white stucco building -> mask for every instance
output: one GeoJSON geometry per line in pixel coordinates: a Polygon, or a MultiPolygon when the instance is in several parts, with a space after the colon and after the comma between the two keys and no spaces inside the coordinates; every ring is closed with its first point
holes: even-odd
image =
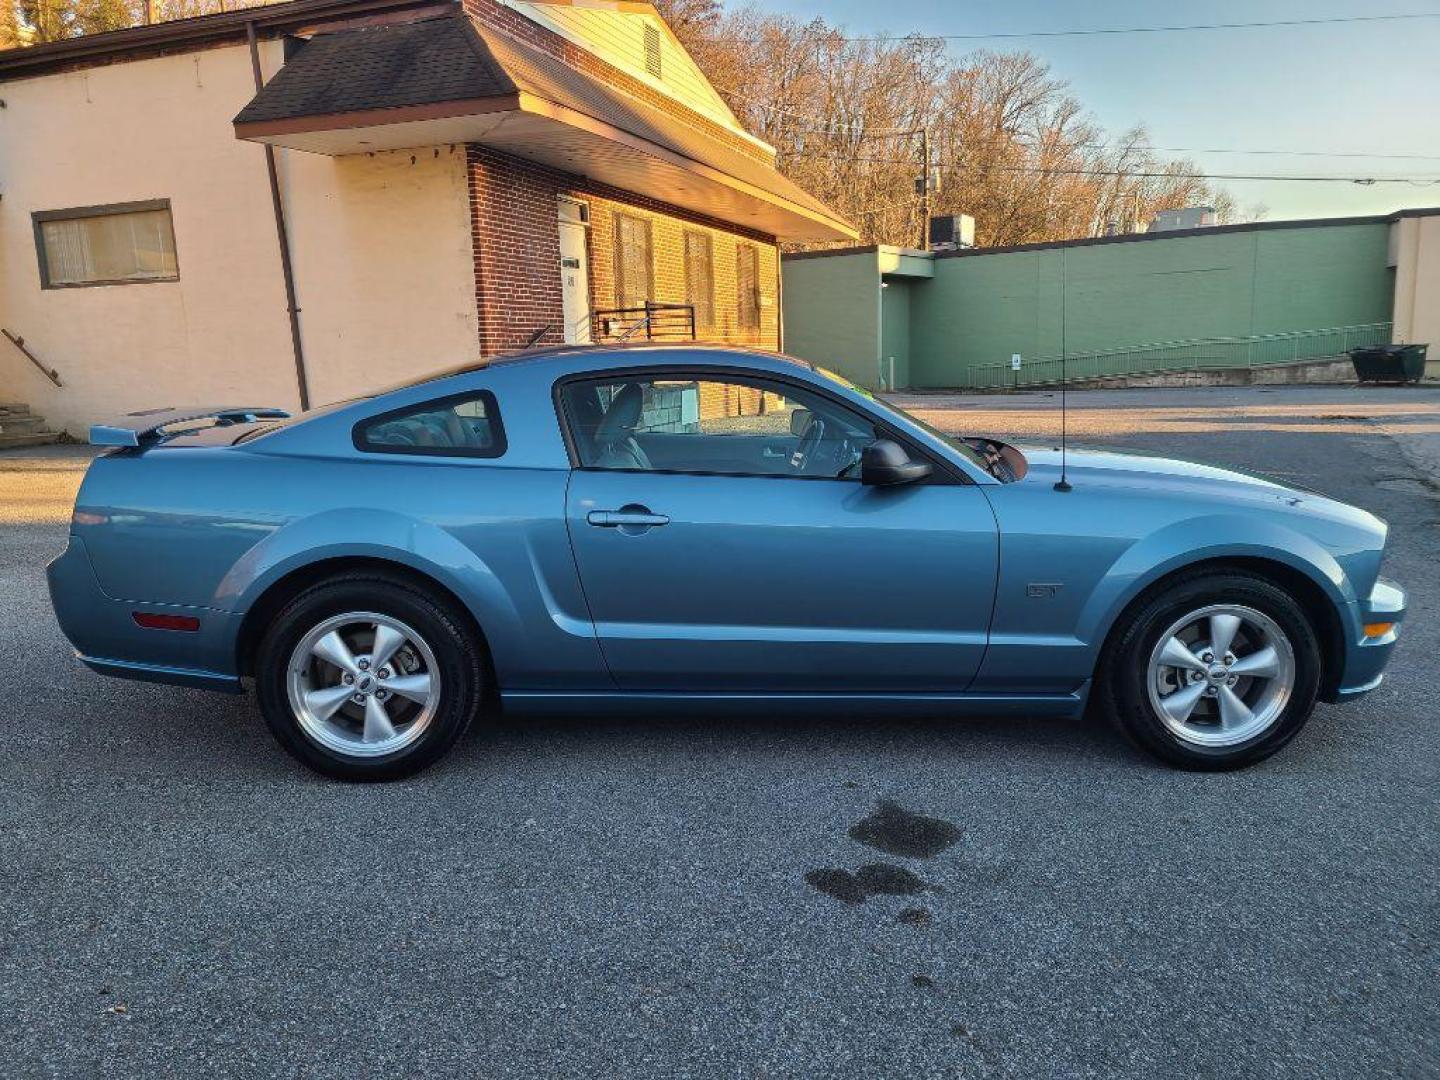
{"type": "MultiPolygon", "coordinates": [[[[0,52],[0,330],[0,401],[23,400],[73,434],[111,413],[179,404],[318,405],[531,341],[579,340],[633,326],[653,304],[681,305],[697,336],[778,345],[778,243],[785,239],[854,238],[853,228],[774,170],[774,150],[745,132],[648,3],[585,5],[547,0],[299,0],[0,52]]],[[[688,324],[654,315],[655,332],[687,332],[688,324]]]]}

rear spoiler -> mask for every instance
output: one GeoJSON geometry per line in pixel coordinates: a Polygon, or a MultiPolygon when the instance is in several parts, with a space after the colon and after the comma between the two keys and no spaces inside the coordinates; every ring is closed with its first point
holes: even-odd
{"type": "Polygon", "coordinates": [[[225,406],[219,407],[165,408],[147,410],[127,414],[110,423],[91,425],[88,441],[95,446],[137,447],[147,442],[156,441],[164,436],[166,428],[189,422],[213,419],[218,426],[272,419],[287,419],[291,414],[279,408],[225,406]]]}

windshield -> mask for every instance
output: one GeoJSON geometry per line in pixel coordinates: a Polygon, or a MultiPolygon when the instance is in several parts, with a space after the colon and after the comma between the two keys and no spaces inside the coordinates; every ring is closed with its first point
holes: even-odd
{"type": "Polygon", "coordinates": [[[903,409],[887,401],[865,388],[854,383],[833,371],[816,365],[814,370],[827,379],[867,398],[873,407],[906,424],[922,430],[954,449],[979,468],[987,472],[992,471],[983,456],[957,437],[946,433],[903,409]]]}

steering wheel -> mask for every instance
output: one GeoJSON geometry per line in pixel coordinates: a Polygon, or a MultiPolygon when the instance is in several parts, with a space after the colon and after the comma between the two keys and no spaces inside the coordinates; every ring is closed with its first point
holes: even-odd
{"type": "Polygon", "coordinates": [[[844,463],[834,474],[835,479],[843,479],[848,477],[851,472],[860,467],[863,448],[863,440],[848,436],[840,442],[832,464],[844,463]]]}
{"type": "Polygon", "coordinates": [[[825,421],[817,415],[812,415],[811,421],[806,428],[790,458],[789,465],[795,473],[804,472],[811,456],[823,440],[825,429],[825,421]]]}

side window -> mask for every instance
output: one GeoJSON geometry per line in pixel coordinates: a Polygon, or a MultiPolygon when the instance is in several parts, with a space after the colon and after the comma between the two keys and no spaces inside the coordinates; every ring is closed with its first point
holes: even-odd
{"type": "Polygon", "coordinates": [[[354,445],[361,451],[435,456],[499,457],[505,450],[505,438],[496,401],[489,391],[480,391],[445,398],[375,416],[359,422],[353,430],[354,445]]]}
{"type": "Polygon", "coordinates": [[[32,214],[43,289],[178,280],[178,267],[169,199],[152,201],[36,212],[32,214]]]}
{"type": "Polygon", "coordinates": [[[872,421],[829,398],[784,383],[746,376],[690,375],[680,373],[572,382],[562,388],[563,407],[581,467],[647,471],[847,479],[857,478],[860,452],[877,437],[872,421]]]}

